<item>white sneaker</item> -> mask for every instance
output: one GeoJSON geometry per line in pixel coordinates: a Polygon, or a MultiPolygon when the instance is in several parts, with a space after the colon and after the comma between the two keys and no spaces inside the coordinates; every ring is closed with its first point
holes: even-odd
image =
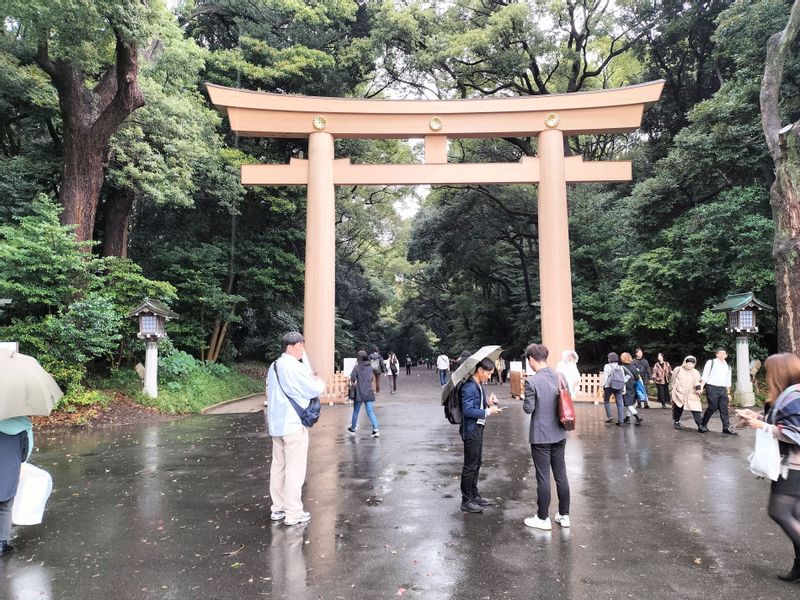
{"type": "Polygon", "coordinates": [[[380,434],[378,430],[373,430],[371,434],[370,433],[371,437],[376,438],[380,437],[380,434]]]}
{"type": "Polygon", "coordinates": [[[284,520],[286,515],[284,511],[272,511],[270,517],[272,522],[273,521],[279,521],[284,520]]]}
{"type": "Polygon", "coordinates": [[[570,519],[569,515],[560,515],[558,512],[554,518],[555,522],[559,524],[561,527],[568,528],[570,527],[570,519]]]}
{"type": "Polygon", "coordinates": [[[307,512],[303,512],[296,518],[292,519],[284,518],[284,526],[291,526],[306,523],[311,520],[311,513],[307,512]]]}
{"type": "Polygon", "coordinates": [[[552,524],[550,518],[548,517],[545,519],[539,519],[538,516],[532,516],[534,517],[525,518],[524,521],[525,526],[539,529],[548,531],[552,529],[552,524]]]}

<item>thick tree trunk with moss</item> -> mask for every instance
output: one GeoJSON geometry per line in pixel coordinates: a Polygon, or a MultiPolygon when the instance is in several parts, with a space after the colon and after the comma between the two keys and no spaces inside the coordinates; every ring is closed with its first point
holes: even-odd
{"type": "Polygon", "coordinates": [[[137,48],[124,42],[119,33],[116,34],[115,63],[104,72],[95,86],[91,89],[86,86],[86,75],[69,62],[50,59],[47,32],[41,34],[35,61],[50,78],[58,93],[61,113],[64,124],[64,170],[58,197],[64,208],[61,218],[62,224],[75,224],[78,241],[92,240],[96,213],[104,176],[104,164],[109,140],[126,118],[135,110],[144,105],[143,95],[138,85],[138,61],[137,48]]]}
{"type": "Polygon", "coordinates": [[[103,232],[102,255],[123,258],[127,258],[128,252],[129,227],[135,195],[132,190],[126,189],[122,190],[113,190],[104,204],[103,217],[103,232]]]}
{"type": "Polygon", "coordinates": [[[791,57],[792,47],[800,30],[800,0],[795,0],[785,29],[770,38],[767,47],[767,54],[760,98],[762,125],[768,146],[775,164],[775,181],[771,189],[771,203],[775,229],[773,248],[773,257],[776,273],[776,288],[778,319],[778,343],[780,351],[800,353],[800,196],[800,121],[786,126],[782,125],[780,110],[780,92],[786,58],[791,57]]]}

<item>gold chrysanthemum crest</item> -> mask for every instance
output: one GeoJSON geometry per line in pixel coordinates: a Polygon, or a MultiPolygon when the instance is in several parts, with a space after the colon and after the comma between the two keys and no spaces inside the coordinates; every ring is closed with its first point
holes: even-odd
{"type": "Polygon", "coordinates": [[[327,124],[327,118],[323,115],[315,115],[312,120],[312,126],[317,130],[322,130],[326,128],[327,124]]]}
{"type": "Polygon", "coordinates": [[[557,126],[560,121],[560,116],[556,113],[552,112],[545,115],[545,123],[548,127],[553,128],[557,126]]]}
{"type": "Polygon", "coordinates": [[[442,129],[443,123],[442,118],[435,116],[430,119],[429,124],[430,129],[434,131],[438,131],[442,129]]]}

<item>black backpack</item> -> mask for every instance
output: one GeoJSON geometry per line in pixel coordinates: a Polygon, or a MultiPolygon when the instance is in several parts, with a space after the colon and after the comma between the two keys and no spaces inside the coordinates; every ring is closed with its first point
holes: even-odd
{"type": "Polygon", "coordinates": [[[445,417],[450,424],[461,424],[463,419],[461,400],[461,390],[465,381],[460,381],[442,401],[445,417]]]}

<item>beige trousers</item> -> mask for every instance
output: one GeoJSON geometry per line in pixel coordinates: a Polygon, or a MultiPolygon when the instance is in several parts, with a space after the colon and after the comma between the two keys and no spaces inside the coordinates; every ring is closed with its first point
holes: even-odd
{"type": "Polygon", "coordinates": [[[302,426],[299,431],[282,437],[273,437],[272,458],[270,472],[270,494],[272,501],[271,511],[284,511],[288,520],[297,519],[303,511],[302,496],[302,488],[306,475],[308,447],[309,441],[308,428],[302,426]]]}

